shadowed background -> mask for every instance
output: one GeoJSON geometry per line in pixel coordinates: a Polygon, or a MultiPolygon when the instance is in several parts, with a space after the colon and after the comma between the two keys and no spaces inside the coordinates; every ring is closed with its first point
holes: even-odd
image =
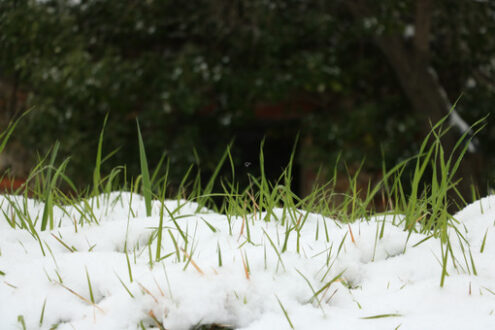
{"type": "MultiPolygon", "coordinates": [[[[61,152],[72,156],[68,172],[80,186],[90,183],[98,140],[105,116],[109,114],[103,146],[105,155],[120,148],[104,165],[107,169],[125,163],[129,177],[140,173],[135,119],[139,119],[151,168],[165,153],[170,164],[171,185],[177,185],[192,163],[200,168],[205,178],[212,172],[228,144],[233,142],[232,151],[238,182],[248,185],[248,174],[259,175],[259,145],[265,137],[264,153],[267,176],[272,180],[277,178],[288,161],[297,136],[294,190],[302,195],[307,194],[315,182],[329,180],[338,159],[342,161],[338,170],[353,175],[365,158],[359,181],[364,190],[369,180],[378,180],[382,172],[382,159],[388,167],[416,153],[431,124],[448,114],[453,104],[459,99],[449,121],[454,126],[443,140],[448,151],[470,124],[490,113],[495,102],[495,3],[488,1],[421,0],[413,1],[307,1],[285,0],[105,1],[101,0],[51,1],[10,0],[0,2],[0,120],[3,126],[33,106],[33,111],[21,122],[8,149],[2,156],[1,165],[19,180],[24,179],[39,155],[44,155],[58,139],[61,143],[61,152]]],[[[460,190],[467,199],[471,199],[473,186],[482,195],[493,185],[495,129],[492,116],[486,120],[487,126],[476,138],[459,172],[460,190]]],[[[336,184],[339,189],[346,190],[345,180],[336,184]]]]}

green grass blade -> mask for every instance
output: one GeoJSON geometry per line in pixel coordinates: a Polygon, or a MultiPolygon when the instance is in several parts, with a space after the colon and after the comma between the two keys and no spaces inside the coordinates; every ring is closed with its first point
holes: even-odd
{"type": "Polygon", "coordinates": [[[293,328],[294,330],[294,327],[291,321],[287,312],[282,303],[278,297],[278,296],[275,295],[280,307],[281,307],[282,310],[292,330],[293,328]]]}
{"type": "Polygon", "coordinates": [[[363,319],[379,319],[384,318],[397,317],[401,317],[404,315],[396,313],[391,313],[389,314],[379,314],[370,316],[362,317],[360,318],[363,319]]]}
{"type": "Polygon", "coordinates": [[[21,115],[18,119],[13,122],[10,122],[7,127],[5,131],[3,131],[0,135],[0,139],[2,139],[1,143],[0,144],[0,154],[3,152],[9,139],[16,127],[23,117],[24,117],[29,113],[30,113],[32,109],[29,109],[21,115]]]}
{"type": "Polygon", "coordinates": [[[138,120],[136,120],[138,136],[139,150],[140,161],[142,181],[143,193],[145,201],[146,212],[146,216],[150,218],[152,209],[151,200],[152,196],[150,176],[148,166],[145,150],[140,128],[138,120]]]}
{"type": "Polygon", "coordinates": [[[100,174],[102,159],[102,149],[104,132],[108,117],[108,113],[104,119],[104,120],[98,143],[97,152],[95,163],[95,167],[93,173],[93,195],[95,196],[99,194],[99,187],[101,180],[101,172],[100,174]]]}
{"type": "Polygon", "coordinates": [[[95,301],[92,287],[90,278],[87,267],[85,267],[85,271],[88,285],[90,296],[90,300],[94,305],[95,303],[95,301]]]}
{"type": "Polygon", "coordinates": [[[47,299],[46,297],[45,300],[44,300],[42,308],[39,322],[39,326],[42,327],[44,318],[45,311],[46,307],[47,299]]]}

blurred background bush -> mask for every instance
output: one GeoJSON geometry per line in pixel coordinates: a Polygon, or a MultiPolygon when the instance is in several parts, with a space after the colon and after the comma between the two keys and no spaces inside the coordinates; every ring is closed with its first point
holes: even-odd
{"type": "MultiPolygon", "coordinates": [[[[383,158],[388,167],[414,154],[433,122],[448,114],[450,107],[459,99],[450,121],[455,126],[443,141],[449,150],[467,126],[491,112],[495,101],[495,1],[428,0],[380,1],[352,0],[192,0],[188,1],[154,0],[107,1],[103,0],[1,0],[0,6],[0,120],[3,127],[30,107],[34,109],[15,132],[14,141],[1,159],[2,167],[22,179],[36,160],[36,153],[43,154],[59,139],[62,151],[71,157],[70,175],[81,185],[90,182],[98,140],[104,117],[109,114],[104,143],[105,153],[121,148],[105,165],[109,168],[126,163],[129,176],[140,172],[135,121],[138,117],[142,129],[150,165],[154,167],[165,152],[170,162],[171,178],[177,183],[192,163],[200,167],[205,177],[213,170],[231,140],[237,179],[247,185],[247,173],[259,174],[259,144],[265,136],[265,159],[268,177],[275,179],[287,163],[297,134],[300,135],[296,157],[294,189],[303,195],[309,191],[321,168],[321,180],[329,179],[339,155],[352,175],[364,158],[363,181],[380,178],[383,158]]],[[[493,116],[487,119],[487,126],[478,136],[460,172],[462,192],[468,197],[473,182],[482,194],[493,184],[495,129],[493,116]]]]}

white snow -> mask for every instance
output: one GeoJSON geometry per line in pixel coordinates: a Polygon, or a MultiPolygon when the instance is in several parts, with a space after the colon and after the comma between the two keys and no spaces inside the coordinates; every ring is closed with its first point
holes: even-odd
{"type": "Polygon", "coordinates": [[[156,257],[156,236],[149,242],[160,221],[160,202],[153,201],[153,216],[146,217],[143,197],[128,193],[112,193],[54,211],[55,230],[39,231],[44,203],[12,196],[0,196],[0,324],[0,329],[20,329],[24,320],[27,329],[48,329],[57,324],[59,329],[140,329],[140,321],[145,328],[158,327],[151,315],[167,329],[188,329],[199,324],[223,324],[238,329],[291,329],[280,301],[294,329],[475,329],[495,329],[495,195],[485,198],[467,207],[456,215],[457,227],[468,242],[461,245],[455,233],[450,234],[455,264],[449,259],[444,288],[440,287],[441,265],[441,243],[434,237],[416,246],[426,236],[414,233],[410,237],[399,225],[400,217],[380,216],[348,226],[316,214],[307,214],[299,210],[292,210],[292,218],[308,217],[299,233],[299,252],[297,245],[297,230],[291,230],[286,251],[282,253],[287,230],[295,224],[286,210],[276,209],[268,221],[260,220],[260,213],[228,218],[205,209],[196,212],[199,205],[183,201],[167,201],[166,206],[174,218],[164,212],[161,256],[166,258],[150,265],[150,256],[156,257]],[[37,220],[36,227],[46,255],[42,253],[38,240],[28,230],[10,227],[5,217],[18,221],[24,212],[37,220]],[[474,276],[469,257],[469,247],[478,273],[474,276]],[[91,300],[86,270],[92,287],[95,305],[91,300]],[[323,287],[341,273],[341,277],[319,293],[323,287]],[[174,221],[188,238],[186,244],[174,221]],[[383,238],[377,237],[385,221],[383,238]],[[132,272],[131,283],[125,250],[132,272]],[[12,202],[19,206],[18,212],[12,209],[12,202]],[[78,210],[86,209],[86,220],[78,210]],[[41,326],[40,320],[44,303],[46,302],[41,326]],[[480,252],[486,234],[484,252],[480,252]],[[223,266],[219,266],[219,248],[223,266]],[[172,236],[179,247],[179,257],[172,236]],[[317,299],[311,299],[317,291],[317,299]]]}
{"type": "Polygon", "coordinates": [[[403,32],[403,36],[406,38],[410,38],[414,37],[415,33],[415,26],[411,24],[407,24],[409,25],[406,25],[403,32]]]}

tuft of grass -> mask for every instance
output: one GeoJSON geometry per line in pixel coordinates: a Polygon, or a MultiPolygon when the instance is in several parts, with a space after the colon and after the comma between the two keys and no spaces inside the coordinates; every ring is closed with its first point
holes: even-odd
{"type": "MultiPolygon", "coordinates": [[[[191,165],[183,177],[177,189],[168,189],[170,160],[164,153],[151,176],[139,123],[136,119],[141,174],[136,178],[127,178],[126,166],[117,166],[108,173],[102,173],[102,164],[117,151],[103,157],[103,141],[108,115],[104,120],[99,138],[91,186],[73,194],[63,193],[62,183],[76,192],[76,187],[65,174],[70,158],[66,158],[58,165],[60,143],[56,142],[47,155],[40,159],[28,178],[22,203],[13,198],[4,198],[8,208],[1,207],[2,214],[11,228],[26,230],[38,241],[42,252],[45,256],[44,244],[36,230],[54,230],[63,220],[54,218],[59,211],[74,222],[74,229],[87,224],[98,225],[100,220],[93,210],[100,205],[101,192],[109,195],[115,187],[121,192],[130,190],[128,221],[139,214],[132,207],[134,193],[143,192],[147,217],[152,215],[152,197],[160,200],[159,224],[144,247],[127,248],[127,233],[124,247],[129,279],[132,284],[133,277],[129,253],[139,254],[148,252],[150,267],[174,254],[178,261],[192,266],[200,273],[204,273],[192,259],[196,247],[185,217],[180,211],[186,204],[182,199],[198,202],[197,212],[206,206],[225,214],[229,225],[229,234],[233,236],[233,227],[242,219],[239,249],[245,245],[257,245],[253,224],[258,221],[275,222],[282,228],[281,236],[271,237],[263,227],[262,244],[265,251],[265,269],[267,264],[265,235],[277,257],[277,272],[280,266],[287,272],[282,256],[293,246],[298,254],[306,255],[300,239],[306,229],[305,225],[311,212],[335,218],[337,227],[349,226],[338,246],[332,244],[328,250],[326,262],[318,276],[324,283],[341,251],[348,236],[353,244],[357,244],[351,224],[357,221],[365,221],[376,215],[375,199],[379,197],[387,208],[383,215],[394,215],[393,223],[402,227],[408,234],[404,247],[415,247],[433,238],[439,242],[441,253],[439,260],[441,268],[440,287],[444,285],[451,263],[455,270],[478,275],[471,247],[461,232],[459,223],[449,211],[454,194],[460,197],[455,176],[472,137],[465,133],[449,155],[442,147],[442,140],[448,130],[443,127],[447,117],[431,127],[430,133],[421,144],[418,154],[388,169],[383,165],[383,177],[378,183],[360,189],[358,180],[364,161],[354,173],[346,166],[349,189],[345,192],[335,192],[340,157],[333,170],[333,177],[323,185],[315,186],[312,193],[304,197],[297,196],[291,189],[297,138],[288,164],[277,180],[270,182],[265,171],[264,139],[259,150],[260,177],[249,175],[250,186],[243,188],[235,181],[235,166],[229,145],[203,188],[199,169],[194,176],[195,165],[191,165]],[[31,195],[45,203],[41,216],[29,214],[26,200],[31,195]],[[168,230],[172,252],[163,256],[162,248],[169,239],[163,236],[163,230],[168,230]],[[220,175],[227,159],[231,168],[230,180],[220,175]],[[457,237],[462,252],[455,255],[450,242],[457,237]],[[177,208],[169,208],[165,201],[171,196],[177,198],[177,208]],[[426,236],[414,244],[409,244],[409,240],[416,232],[426,236]],[[69,214],[63,206],[71,206],[76,215],[69,214]],[[220,196],[223,202],[217,207],[214,203],[220,196]],[[221,192],[217,193],[214,188],[221,185],[221,192]],[[168,219],[174,224],[167,228],[168,219]],[[336,255],[331,254],[336,246],[336,255]]],[[[305,276],[297,271],[310,286],[313,295],[310,300],[319,304],[332,284],[342,276],[343,272],[324,284],[319,290],[315,290],[305,276]]],[[[328,243],[332,242],[327,218],[316,222],[315,240],[322,238],[328,243]]],[[[378,242],[385,235],[385,219],[377,223],[372,258],[374,260],[378,242]]],[[[0,152],[3,150],[18,121],[0,134],[0,152]]],[[[52,237],[71,253],[77,250],[52,232],[52,237]]],[[[247,254],[240,252],[246,276],[249,280],[250,272],[247,254]]],[[[474,124],[471,130],[476,134],[483,126],[483,119],[474,124]]],[[[217,242],[218,266],[222,268],[222,250],[217,242]]],[[[90,279],[86,268],[91,303],[95,304],[90,279]]],[[[215,234],[218,229],[203,218],[204,224],[215,234]]],[[[485,250],[488,229],[481,244],[480,254],[485,250]]],[[[473,196],[478,197],[479,193],[473,187],[473,196]]],[[[129,295],[133,297],[128,288],[121,282],[129,295]]],[[[46,247],[53,256],[49,246],[45,243],[46,247]]]]}

